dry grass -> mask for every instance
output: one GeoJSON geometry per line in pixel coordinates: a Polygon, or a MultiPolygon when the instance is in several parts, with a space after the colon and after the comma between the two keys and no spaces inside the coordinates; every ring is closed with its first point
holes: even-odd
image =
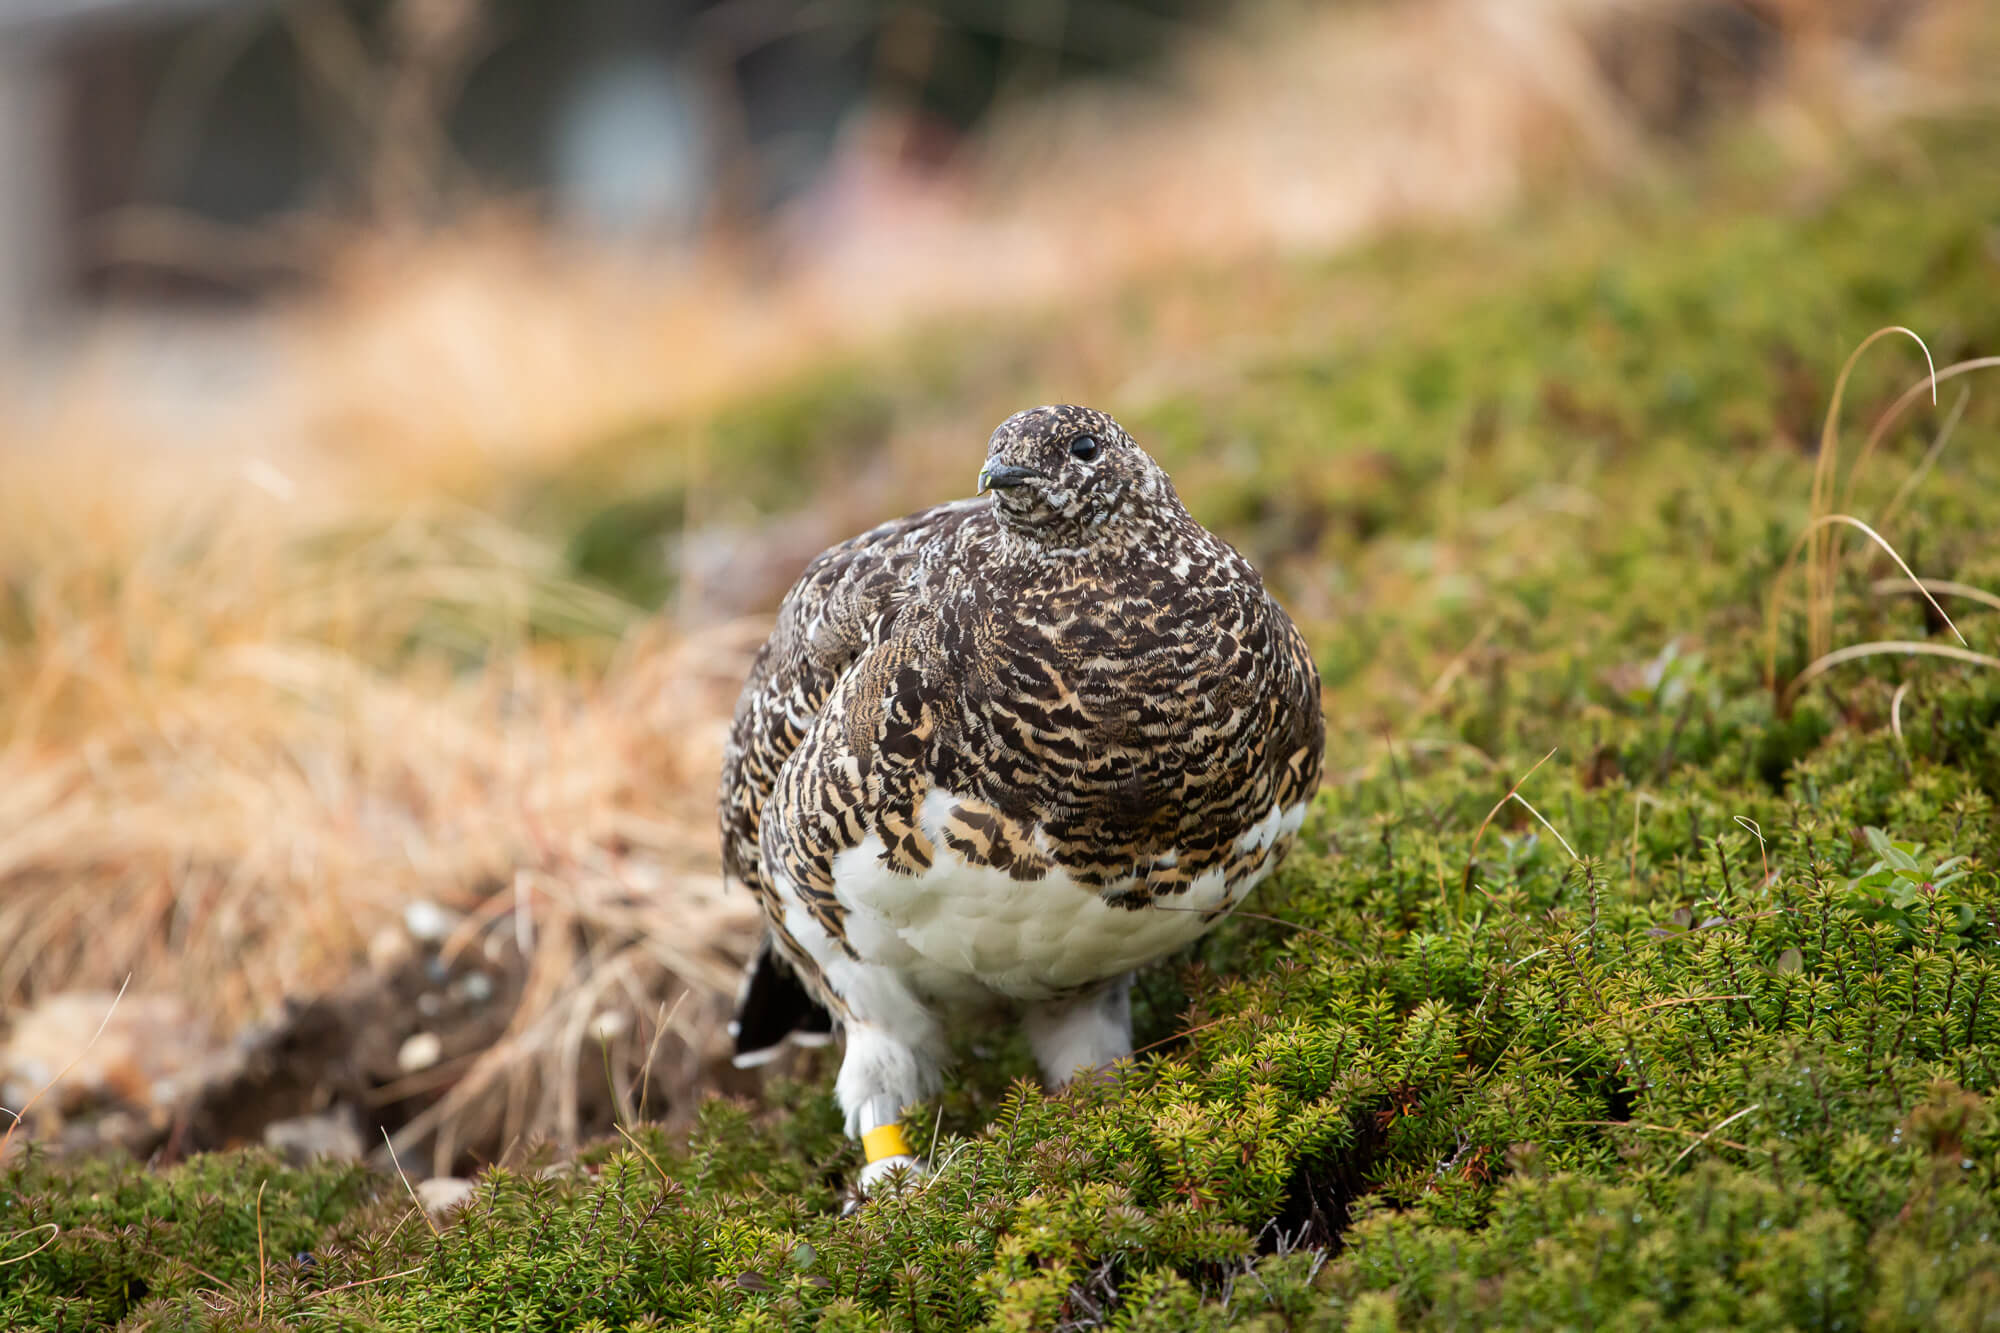
{"type": "MultiPolygon", "coordinates": [[[[1895,326],[1879,329],[1857,345],[1837,376],[1821,434],[1813,477],[1808,520],[1783,563],[1771,590],[1766,617],[1765,678],[1783,709],[1806,683],[1845,663],[1883,655],[1939,657],[1999,669],[2000,658],[1973,651],[1935,594],[1960,595],[1989,606],[2000,603],[1994,594],[1953,581],[1920,578],[1878,529],[1850,513],[1831,512],[1841,464],[1839,419],[1849,378],[1862,354],[1878,340],[1901,333],[1922,347],[1929,374],[1905,390],[1878,418],[1848,471],[1840,495],[1842,505],[1851,501],[1866,463],[1898,418],[1927,391],[1935,407],[1939,382],[2000,365],[2000,358],[1973,358],[1937,369],[1920,337],[1909,329],[1895,326]],[[1840,539],[1847,528],[1859,531],[1903,573],[1902,589],[1920,594],[1958,641],[1958,646],[1910,641],[1876,641],[1833,648],[1832,639],[1843,549],[1840,539]],[[1807,554],[1805,592],[1807,665],[1782,684],[1777,677],[1778,632],[1789,575],[1802,551],[1807,554]]],[[[1962,396],[1938,431],[1934,441],[1885,506],[1880,522],[1886,527],[1936,462],[1962,413],[1965,401],[1962,396]]],[[[1871,590],[1884,591],[1879,580],[1871,590]]]]}
{"type": "MultiPolygon", "coordinates": [[[[273,319],[265,367],[219,403],[172,415],[127,386],[134,362],[110,347],[8,428],[9,478],[0,505],[0,1013],[60,988],[107,987],[129,973],[140,991],[174,991],[229,1030],[348,978],[371,937],[418,897],[464,905],[475,928],[506,918],[530,961],[526,990],[504,1040],[463,1070],[397,1144],[428,1138],[441,1170],[460,1144],[579,1133],[578,1086],[601,1059],[624,1112],[635,1110],[658,1050],[667,1087],[694,1087],[717,1048],[736,966],[756,927],[746,895],[723,895],[713,850],[712,788],[726,717],[761,624],[666,628],[560,579],[553,551],[440,495],[482,496],[514,464],[545,464],[631,421],[685,413],[921,318],[1007,306],[1078,305],[1150,270],[1276,252],[1325,249],[1406,222],[1487,215],[1551,163],[1628,170],[1650,151],[1599,76],[1584,33],[1617,6],[1598,0],[1434,1],[1300,15],[1184,57],[1173,94],[1087,91],[1009,120],[945,177],[888,170],[893,124],[856,128],[805,253],[772,244],[663,269],[563,249],[513,218],[487,217],[439,235],[348,238],[318,299],[273,319]]],[[[1798,138],[1844,133],[1848,91],[1867,84],[1873,109],[1916,101],[1917,84],[1885,67],[1837,78],[1838,34],[1797,67],[1817,82],[1770,104],[1798,138]]],[[[1226,341],[1203,321],[1169,315],[1146,341],[1089,359],[1089,378],[1133,383],[1226,341]]],[[[1970,5],[1939,3],[1913,42],[1918,69],[1951,64],[1933,48],[1970,5]]]]}
{"type": "MultiPolygon", "coordinates": [[[[501,1049],[459,1081],[445,1106],[461,1111],[493,1085],[510,1096],[500,1113],[511,1135],[546,1129],[575,1137],[578,1034],[603,1007],[650,1014],[660,993],[727,994],[754,921],[745,896],[724,897],[712,858],[712,783],[729,706],[761,626],[723,625],[686,638],[632,620],[626,608],[551,577],[551,555],[490,521],[461,513],[408,516],[367,533],[303,540],[238,513],[129,531],[134,548],[96,539],[89,525],[43,532],[37,561],[7,586],[12,616],[0,676],[0,991],[10,1002],[136,974],[138,988],[178,990],[225,1032],[273,1015],[286,997],[317,994],[347,979],[371,935],[419,897],[470,905],[497,884],[531,949],[524,1006],[501,1049]],[[556,649],[535,641],[534,625],[621,632],[556,649]],[[524,1083],[542,1053],[562,1067],[524,1083]]],[[[707,1002],[682,1010],[677,1084],[711,1054],[720,1014],[707,1002]]]]}

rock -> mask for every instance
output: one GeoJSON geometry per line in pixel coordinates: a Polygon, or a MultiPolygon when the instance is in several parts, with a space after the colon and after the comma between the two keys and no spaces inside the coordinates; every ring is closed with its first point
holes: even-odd
{"type": "Polygon", "coordinates": [[[322,1114],[296,1117],[271,1123],[264,1128],[263,1139],[266,1146],[296,1165],[304,1165],[318,1159],[357,1161],[364,1157],[365,1145],[350,1108],[338,1107],[322,1114]]]}
{"type": "Polygon", "coordinates": [[[426,1031],[413,1034],[402,1043],[397,1054],[397,1066],[406,1074],[415,1073],[433,1066],[441,1059],[443,1052],[443,1041],[437,1034],[426,1031]]]}
{"type": "Polygon", "coordinates": [[[24,1133],[48,1132],[60,1127],[65,1119],[91,1114],[105,1120],[88,1137],[95,1143],[135,1148],[169,1122],[173,1108],[164,1098],[176,1098],[191,1072],[198,1076],[225,1061],[228,1054],[176,996],[128,993],[114,1004],[113,993],[76,991],[56,994],[16,1017],[0,1050],[0,1105],[18,1109],[40,1094],[24,1133]]]}
{"type": "Polygon", "coordinates": [[[457,997],[469,1004],[482,1004],[490,1000],[494,992],[494,982],[485,972],[473,971],[465,974],[453,983],[452,990],[457,997]]]}
{"type": "Polygon", "coordinates": [[[440,1215],[466,1202],[472,1195],[475,1187],[471,1181],[456,1177],[435,1177],[418,1183],[415,1187],[417,1197],[427,1211],[434,1216],[440,1215]]]}
{"type": "Polygon", "coordinates": [[[406,967],[415,955],[415,946],[407,930],[390,925],[376,931],[367,945],[366,956],[372,972],[382,976],[388,976],[406,967]]]}
{"type": "Polygon", "coordinates": [[[445,940],[457,926],[462,918],[457,914],[431,901],[419,899],[410,903],[404,909],[404,926],[410,937],[420,942],[435,945],[445,940]]]}

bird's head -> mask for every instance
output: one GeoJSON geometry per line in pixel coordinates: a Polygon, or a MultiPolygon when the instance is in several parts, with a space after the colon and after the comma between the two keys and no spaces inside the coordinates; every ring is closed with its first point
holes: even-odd
{"type": "Polygon", "coordinates": [[[1122,517],[1145,518],[1179,509],[1179,502],[1164,472],[1108,414],[1080,405],[1034,407],[1010,417],[994,431],[978,481],[979,490],[994,492],[998,517],[1006,528],[1059,547],[1092,543],[1122,517]]]}

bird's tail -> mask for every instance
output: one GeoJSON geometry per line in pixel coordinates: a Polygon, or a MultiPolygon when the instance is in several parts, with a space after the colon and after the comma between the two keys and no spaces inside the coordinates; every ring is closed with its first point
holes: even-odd
{"type": "Polygon", "coordinates": [[[764,1064],[781,1054],[787,1042],[809,1046],[824,1045],[832,1039],[833,1021],[830,1012],[813,997],[784,958],[775,950],[768,933],[756,955],[747,967],[738,993],[735,1017],[728,1027],[735,1046],[733,1063],[741,1069],[764,1064]]]}

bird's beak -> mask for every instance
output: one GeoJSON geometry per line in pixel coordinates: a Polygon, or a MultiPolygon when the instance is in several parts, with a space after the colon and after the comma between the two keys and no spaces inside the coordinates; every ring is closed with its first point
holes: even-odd
{"type": "Polygon", "coordinates": [[[1006,489],[1020,486],[1030,480],[1047,480],[1047,474],[1035,468],[995,463],[988,463],[981,471],[978,478],[978,491],[983,492],[989,489],[1006,489]]]}

